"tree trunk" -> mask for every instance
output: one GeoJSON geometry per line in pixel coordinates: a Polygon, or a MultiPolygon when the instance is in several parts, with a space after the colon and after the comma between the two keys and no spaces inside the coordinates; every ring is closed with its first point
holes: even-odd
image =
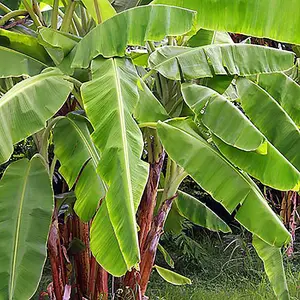
{"type": "Polygon", "coordinates": [[[165,200],[159,209],[158,213],[153,220],[151,228],[146,240],[145,245],[142,251],[142,257],[140,265],[140,270],[141,278],[140,285],[141,289],[142,297],[145,297],[145,294],[154,263],[157,249],[161,234],[163,233],[163,228],[167,217],[172,205],[173,201],[176,197],[176,195],[169,199],[165,200]]]}
{"type": "Polygon", "coordinates": [[[94,300],[98,299],[107,300],[108,298],[108,274],[99,264],[98,267],[98,271],[96,284],[97,296],[94,300]]]}
{"type": "Polygon", "coordinates": [[[290,215],[289,224],[289,228],[292,238],[292,240],[286,252],[288,256],[291,256],[294,252],[294,242],[296,237],[297,221],[297,214],[298,200],[298,196],[297,192],[291,191],[287,193],[291,194],[290,195],[291,209],[292,211],[290,215]]]}
{"type": "Polygon", "coordinates": [[[89,239],[89,227],[88,223],[82,223],[79,218],[75,213],[72,218],[73,218],[73,238],[75,237],[79,239],[85,245],[85,249],[74,255],[74,261],[75,263],[77,287],[80,297],[85,296],[83,297],[88,297],[89,293],[90,267],[90,262],[89,239]]]}
{"type": "MultiPolygon", "coordinates": [[[[108,298],[108,273],[100,266],[91,252],[89,251],[90,255],[89,274],[89,300],[99,300],[97,299],[107,300],[108,298]]],[[[92,222],[91,220],[90,225],[91,227],[92,222]]]]}
{"type": "Polygon", "coordinates": [[[66,284],[66,272],[65,267],[60,238],[56,208],[53,213],[52,222],[50,229],[48,241],[48,251],[51,267],[52,273],[53,287],[56,299],[58,300],[62,300],[63,297],[64,287],[66,284]]]}
{"type": "Polygon", "coordinates": [[[138,223],[140,228],[139,233],[139,243],[140,249],[143,249],[147,236],[150,231],[153,218],[154,210],[156,205],[157,191],[161,172],[164,160],[165,154],[163,151],[160,156],[158,161],[150,164],[149,175],[146,187],[142,197],[138,212],[138,223]]]}
{"type": "Polygon", "coordinates": [[[97,278],[98,264],[96,261],[96,260],[93,255],[91,255],[90,264],[90,274],[89,291],[89,299],[94,299],[96,294],[96,282],[97,278]]]}

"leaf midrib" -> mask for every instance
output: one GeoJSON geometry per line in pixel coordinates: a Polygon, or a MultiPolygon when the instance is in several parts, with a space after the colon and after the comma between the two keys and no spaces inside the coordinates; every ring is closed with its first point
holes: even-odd
{"type": "MultiPolygon", "coordinates": [[[[135,215],[135,213],[133,205],[133,199],[131,179],[129,167],[130,166],[128,150],[128,145],[126,137],[126,125],[124,111],[124,107],[119,75],[118,71],[118,67],[115,59],[112,59],[112,65],[113,63],[115,86],[116,84],[117,99],[120,123],[122,140],[122,144],[124,145],[123,149],[125,166],[126,178],[127,183],[128,185],[128,189],[130,201],[129,202],[132,214],[133,215],[135,215]]],[[[121,252],[124,259],[124,261],[128,268],[130,267],[127,262],[127,260],[125,257],[121,248],[121,242],[118,235],[116,234],[114,226],[112,226],[114,232],[120,248],[120,252],[121,252]]],[[[109,208],[107,204],[107,208],[109,212],[109,208]]],[[[133,226],[135,230],[136,232],[136,227],[134,226],[133,226]]],[[[132,220],[133,225],[135,220],[132,220]]],[[[137,231],[136,234],[137,236],[137,231]]]]}
{"type": "MultiPolygon", "coordinates": [[[[115,59],[113,59],[114,76],[115,78],[117,93],[117,98],[119,110],[119,116],[121,128],[122,143],[124,146],[124,155],[126,170],[126,177],[130,196],[130,200],[133,200],[132,189],[132,184],[131,184],[129,167],[130,163],[129,162],[128,145],[126,137],[126,122],[125,120],[123,100],[121,89],[120,80],[118,73],[118,67],[117,67],[115,59]]],[[[134,209],[132,205],[131,204],[132,211],[134,214],[134,209]]]]}
{"type": "Polygon", "coordinates": [[[10,300],[13,299],[13,296],[15,279],[17,256],[19,241],[19,235],[20,231],[21,219],[22,214],[25,195],[28,179],[31,166],[31,164],[29,161],[28,165],[27,170],[25,174],[25,177],[22,189],[21,197],[20,198],[18,214],[17,218],[15,234],[14,239],[14,247],[12,264],[11,271],[10,281],[9,298],[10,300]]]}

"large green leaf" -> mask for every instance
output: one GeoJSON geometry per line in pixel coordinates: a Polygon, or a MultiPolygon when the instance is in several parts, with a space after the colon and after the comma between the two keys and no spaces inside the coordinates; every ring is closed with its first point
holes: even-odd
{"type": "Polygon", "coordinates": [[[203,203],[198,200],[194,197],[184,192],[178,190],[178,197],[176,198],[177,206],[181,215],[195,224],[206,228],[213,231],[221,231],[225,233],[231,232],[230,227],[217,215],[209,208],[203,203]]]}
{"type": "Polygon", "coordinates": [[[215,75],[238,75],[243,76],[264,73],[270,73],[287,70],[293,66],[294,60],[294,54],[291,52],[255,45],[243,44],[224,44],[222,45],[211,45],[194,48],[169,46],[158,48],[155,52],[150,55],[149,60],[150,67],[169,79],[178,80],[182,77],[187,80],[207,77],[211,77],[215,75]]]}
{"type": "Polygon", "coordinates": [[[197,27],[207,29],[224,31],[242,33],[246,35],[251,35],[259,37],[264,37],[285,42],[296,44],[300,44],[300,20],[294,16],[300,15],[300,2],[297,0],[292,0],[288,2],[280,0],[253,0],[249,1],[241,0],[165,0],[154,0],[153,4],[164,4],[185,7],[197,11],[197,27]]]}
{"type": "Polygon", "coordinates": [[[243,151],[224,143],[214,135],[213,139],[215,143],[224,156],[228,158],[232,163],[248,173],[250,175],[257,179],[264,184],[279,190],[294,190],[298,191],[300,188],[300,173],[273,145],[267,142],[266,153],[262,155],[256,152],[249,152],[243,151]]]}
{"type": "Polygon", "coordinates": [[[45,127],[45,122],[55,114],[63,104],[73,88],[73,84],[65,80],[59,71],[53,70],[41,74],[22,81],[16,85],[0,98],[0,164],[8,160],[13,150],[13,145],[45,127]]]}
{"type": "Polygon", "coordinates": [[[254,235],[253,238],[253,244],[259,256],[262,260],[264,264],[265,270],[268,277],[276,295],[278,300],[288,300],[290,299],[287,285],[282,256],[280,248],[275,247],[265,243],[263,240],[254,235]]]}
{"type": "Polygon", "coordinates": [[[16,77],[20,76],[25,75],[33,76],[38,74],[47,66],[41,62],[35,59],[16,51],[10,49],[5,47],[0,46],[0,56],[1,62],[0,77],[16,77]]]}
{"type": "MultiPolygon", "coordinates": [[[[139,252],[137,234],[137,228],[135,214],[138,206],[147,180],[148,172],[148,165],[140,159],[143,148],[142,134],[134,120],[132,114],[138,101],[137,76],[134,67],[129,60],[117,58],[108,59],[98,58],[92,62],[93,80],[82,85],[82,96],[87,114],[94,128],[92,137],[96,146],[100,149],[101,157],[98,170],[99,174],[108,187],[108,191],[105,200],[107,211],[101,207],[93,222],[93,226],[91,234],[91,244],[92,250],[103,247],[104,242],[109,246],[101,227],[106,222],[99,216],[108,214],[116,237],[115,247],[116,255],[113,260],[120,260],[120,269],[114,261],[105,261],[110,265],[104,266],[114,275],[122,275],[139,261],[139,252]],[[98,239],[93,238],[97,234],[98,239]]],[[[93,252],[97,259],[97,253],[93,252]]]]}
{"type": "Polygon", "coordinates": [[[144,82],[141,78],[140,80],[139,95],[139,100],[136,106],[134,113],[136,120],[140,123],[152,122],[156,122],[159,120],[163,121],[169,118],[169,117],[165,109],[159,101],[153,94],[146,84],[144,82]]]}
{"type": "Polygon", "coordinates": [[[166,269],[156,265],[155,264],[153,268],[155,268],[160,276],[165,280],[170,283],[174,285],[179,285],[192,284],[191,280],[188,278],[170,270],[166,269]]]}
{"type": "Polygon", "coordinates": [[[273,97],[264,90],[250,80],[243,78],[239,78],[237,81],[237,86],[241,101],[242,107],[246,114],[256,126],[277,149],[300,171],[300,157],[299,153],[300,145],[300,134],[299,129],[285,111],[273,97]]]}
{"type": "Polygon", "coordinates": [[[76,200],[74,210],[81,219],[86,222],[90,220],[95,214],[100,201],[105,195],[105,188],[99,176],[96,171],[96,169],[100,159],[98,152],[91,139],[87,119],[79,115],[73,114],[69,114],[68,117],[62,119],[55,125],[53,133],[54,151],[61,164],[59,171],[66,181],[70,189],[75,185],[75,190],[76,200]]]}
{"type": "Polygon", "coordinates": [[[100,156],[91,139],[88,127],[89,123],[84,117],[73,114],[69,114],[67,118],[61,119],[54,128],[54,136],[55,154],[59,159],[61,164],[60,171],[71,189],[75,183],[75,188],[76,200],[74,208],[76,212],[83,221],[87,221],[96,214],[91,226],[91,249],[98,262],[107,270],[118,277],[127,271],[127,266],[120,248],[118,240],[107,211],[105,196],[106,188],[97,173],[96,168],[100,160],[100,156]],[[98,211],[96,212],[101,198],[102,203],[98,211]]]}
{"type": "Polygon", "coordinates": [[[31,161],[24,159],[12,163],[6,170],[0,183],[0,221],[1,225],[0,236],[0,299],[30,299],[37,287],[41,276],[47,252],[46,247],[47,238],[51,219],[53,204],[53,193],[48,173],[43,159],[38,155],[33,157],[31,161]]]}
{"type": "Polygon", "coordinates": [[[94,20],[98,23],[104,22],[106,20],[112,17],[116,14],[116,12],[110,3],[109,0],[82,0],[83,3],[94,20]]]}
{"type": "MultiPolygon", "coordinates": [[[[44,48],[39,44],[37,38],[31,36],[10,31],[2,29],[0,29],[0,46],[1,46],[20,52],[41,62],[47,64],[51,64],[51,60],[44,48]]],[[[2,56],[1,59],[2,62],[2,56]]]]}
{"type": "Polygon", "coordinates": [[[39,30],[38,37],[38,42],[42,45],[43,45],[49,55],[55,63],[57,65],[59,65],[75,46],[77,44],[78,40],[75,39],[71,36],[53,29],[43,27],[39,30]]]}
{"type": "Polygon", "coordinates": [[[237,210],[235,217],[242,225],[271,245],[281,246],[290,240],[290,235],[278,218],[268,205],[266,201],[254,183],[235,168],[215,149],[203,139],[199,136],[197,126],[190,120],[184,120],[180,119],[165,123],[159,122],[158,127],[158,132],[162,142],[169,156],[175,161],[205,190],[217,201],[221,203],[231,214],[236,208],[237,210]]]}
{"type": "Polygon", "coordinates": [[[87,68],[91,60],[100,54],[105,57],[120,56],[124,56],[127,45],[145,45],[146,41],[157,41],[161,40],[166,36],[174,36],[183,34],[189,32],[192,28],[195,14],[191,11],[174,7],[160,6],[142,6],[125,11],[115,16],[99,25],[95,28],[83,38],[76,48],[76,54],[73,61],[72,67],[76,68],[87,68]],[[162,22],[162,20],[168,20],[168,22],[162,22]]]}
{"type": "Polygon", "coordinates": [[[294,81],[283,73],[276,73],[274,74],[263,74],[258,77],[258,85],[262,87],[266,91],[276,100],[289,115],[298,127],[300,127],[300,86],[294,81]]]}
{"type": "Polygon", "coordinates": [[[262,146],[265,141],[264,136],[259,131],[245,116],[241,111],[224,97],[213,90],[212,89],[194,84],[182,84],[182,91],[184,100],[195,113],[205,126],[211,130],[218,137],[228,144],[240,149],[248,151],[255,150],[261,146],[262,146]]]}

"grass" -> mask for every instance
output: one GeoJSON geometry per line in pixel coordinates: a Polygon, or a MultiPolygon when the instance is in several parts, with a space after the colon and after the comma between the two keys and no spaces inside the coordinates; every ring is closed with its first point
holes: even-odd
{"type": "MultiPolygon", "coordinates": [[[[189,277],[192,281],[192,285],[186,286],[175,286],[163,281],[154,270],[147,294],[152,299],[177,300],[181,299],[202,300],[235,300],[239,299],[252,300],[272,300],[276,299],[268,280],[264,272],[262,263],[257,256],[249,241],[249,236],[234,235],[220,238],[217,234],[201,231],[195,238],[199,247],[197,256],[194,261],[191,254],[187,255],[189,259],[185,259],[181,252],[191,252],[182,240],[178,243],[174,237],[167,237],[165,244],[171,256],[175,258],[175,271],[185,276],[189,277]]],[[[285,262],[286,266],[287,280],[292,300],[300,299],[300,260],[296,251],[294,258],[285,262]]],[[[170,268],[165,263],[159,254],[157,264],[170,268]]]]}
{"type": "Polygon", "coordinates": [[[270,291],[266,290],[264,285],[257,287],[250,283],[247,283],[243,286],[238,287],[233,284],[228,284],[228,283],[221,285],[212,284],[208,285],[204,283],[196,278],[192,281],[194,286],[190,287],[171,287],[164,284],[160,286],[160,289],[150,289],[150,294],[149,292],[150,299],[191,299],[195,300],[220,299],[228,300],[235,299],[274,299],[274,295],[270,291]]]}
{"type": "MultiPolygon", "coordinates": [[[[164,282],[155,274],[152,278],[149,288],[148,295],[152,299],[158,299],[175,300],[179,299],[204,300],[236,300],[240,299],[251,300],[272,300],[276,299],[266,277],[264,275],[259,282],[253,282],[244,278],[241,280],[236,281],[236,278],[226,278],[226,276],[222,276],[216,281],[208,282],[202,279],[201,278],[201,274],[190,276],[193,282],[192,286],[173,286],[164,282]]],[[[300,293],[299,286],[300,282],[299,275],[295,277],[295,273],[288,277],[288,282],[292,300],[300,299],[300,293]]]]}
{"type": "MultiPolygon", "coordinates": [[[[205,230],[193,230],[189,229],[187,235],[180,235],[176,236],[168,234],[165,235],[162,241],[163,245],[175,261],[175,267],[174,271],[192,279],[192,285],[182,286],[175,286],[166,282],[160,277],[156,271],[153,271],[146,295],[152,300],[236,300],[240,299],[249,300],[275,300],[276,298],[273,293],[272,289],[264,272],[262,263],[256,254],[251,244],[249,235],[239,232],[235,235],[229,235],[219,236],[218,234],[209,232],[205,230]]],[[[292,300],[300,299],[300,257],[296,246],[294,257],[285,261],[288,284],[292,300]]],[[[51,282],[51,274],[50,267],[47,263],[42,279],[39,290],[45,290],[49,282],[51,282]]],[[[161,254],[158,252],[156,263],[161,266],[171,269],[165,262],[161,254]]],[[[31,299],[38,300],[38,293],[31,299]]]]}

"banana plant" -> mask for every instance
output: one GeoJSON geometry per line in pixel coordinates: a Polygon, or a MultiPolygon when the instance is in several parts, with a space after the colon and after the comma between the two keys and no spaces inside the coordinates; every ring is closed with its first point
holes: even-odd
{"type": "Polygon", "coordinates": [[[264,265],[278,299],[289,299],[280,249],[291,241],[291,236],[271,207],[253,179],[278,190],[299,192],[300,186],[300,146],[298,97],[300,88],[289,75],[295,64],[295,56],[293,52],[246,43],[234,44],[229,35],[218,31],[240,32],[259,37],[268,37],[282,42],[299,43],[299,21],[289,15],[300,9],[299,3],[283,8],[286,12],[283,18],[275,0],[246,4],[242,1],[185,1],[165,0],[145,1],[52,1],[22,0],[20,8],[1,3],[0,56],[4,66],[0,71],[0,164],[9,162],[15,144],[29,137],[34,139],[37,154],[29,159],[10,164],[0,182],[0,201],[3,236],[0,255],[7,262],[0,265],[0,299],[29,299],[36,289],[48,249],[53,279],[53,293],[57,299],[65,299],[72,289],[72,282],[76,277],[77,296],[93,299],[108,297],[108,276],[121,277],[120,286],[129,287],[138,300],[145,296],[151,272],[153,268],[166,280],[175,284],[190,284],[191,280],[154,264],[157,248],[169,257],[158,243],[165,227],[186,220],[214,231],[231,232],[230,227],[222,218],[196,198],[177,189],[188,175],[254,236],[253,243],[264,265]],[[272,16],[260,13],[268,11],[272,1],[272,16]],[[38,245],[40,254],[33,256],[38,245]],[[26,283],[22,278],[27,270],[26,283]],[[232,14],[238,16],[232,23],[232,14]],[[39,232],[32,226],[40,226],[39,232]],[[14,202],[13,209],[7,209],[14,202]]]}

